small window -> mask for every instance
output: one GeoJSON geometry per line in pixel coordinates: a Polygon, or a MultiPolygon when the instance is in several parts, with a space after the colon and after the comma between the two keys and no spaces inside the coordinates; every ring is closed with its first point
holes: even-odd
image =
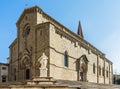
{"type": "Polygon", "coordinates": [[[95,75],[95,63],[93,63],[93,72],[95,75]]]}
{"type": "Polygon", "coordinates": [[[106,77],[108,77],[108,69],[106,72],[106,77]]]}
{"type": "Polygon", "coordinates": [[[6,70],[6,67],[2,67],[2,70],[6,70]]]}
{"type": "Polygon", "coordinates": [[[65,51],[64,56],[64,66],[67,67],[68,67],[68,55],[67,51],[65,51]]]}
{"type": "Polygon", "coordinates": [[[14,79],[16,82],[16,68],[14,68],[14,79]]]}
{"type": "Polygon", "coordinates": [[[99,75],[101,75],[101,66],[99,66],[99,75]]]}
{"type": "Polygon", "coordinates": [[[106,72],[106,76],[107,78],[109,73],[108,72],[108,66],[106,72]]]}

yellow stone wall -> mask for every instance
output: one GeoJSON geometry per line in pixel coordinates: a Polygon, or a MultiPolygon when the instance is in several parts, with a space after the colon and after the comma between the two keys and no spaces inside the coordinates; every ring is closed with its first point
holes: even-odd
{"type": "Polygon", "coordinates": [[[87,76],[88,82],[93,82],[97,83],[97,56],[93,53],[92,52],[88,54],[89,63],[88,64],[88,75],[87,76]],[[93,73],[93,63],[95,63],[95,73],[93,73]],[[91,76],[92,76],[92,77],[91,78],[91,76]],[[93,76],[94,76],[94,77],[93,78],[93,76]]]}
{"type": "MultiPolygon", "coordinates": [[[[50,27],[50,48],[51,46],[50,51],[50,76],[56,78],[56,79],[73,80],[77,80],[78,76],[77,77],[76,64],[76,59],[80,58],[82,55],[86,55],[87,58],[89,62],[88,61],[88,65],[87,78],[88,82],[102,83],[105,84],[103,83],[109,84],[109,77],[107,78],[106,79],[106,74],[105,75],[104,73],[105,77],[104,77],[102,72],[103,72],[102,69],[104,67],[106,68],[107,66],[109,70],[109,68],[108,64],[111,65],[111,63],[106,60],[105,61],[105,57],[101,57],[96,53],[92,52],[90,48],[87,48],[81,45],[76,45],[81,43],[78,42],[78,44],[76,40],[76,42],[70,40],[73,38],[69,39],[63,35],[64,33],[65,32],[61,33],[57,30],[62,30],[56,27],[56,26],[51,24],[50,27]],[[67,51],[69,56],[69,66],[67,67],[64,66],[64,52],[67,51]],[[95,63],[95,75],[93,72],[93,63],[95,63]],[[99,72],[98,67],[101,66],[101,75],[99,75],[99,72]]],[[[63,31],[65,31],[64,28],[63,31]]],[[[110,69],[109,71],[111,71],[110,69]]],[[[105,72],[106,73],[106,70],[105,72]]],[[[111,73],[112,75],[112,72],[111,73]]]]}

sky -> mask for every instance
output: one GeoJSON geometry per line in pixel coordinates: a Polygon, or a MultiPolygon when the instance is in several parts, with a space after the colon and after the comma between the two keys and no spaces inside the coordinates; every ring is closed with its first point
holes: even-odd
{"type": "Polygon", "coordinates": [[[0,3],[0,62],[5,63],[7,62],[7,58],[9,57],[9,47],[16,37],[17,33],[17,30],[16,23],[22,13],[25,8],[31,7],[36,5],[40,7],[42,10],[55,19],[61,23],[72,31],[76,33],[77,32],[78,24],[79,20],[81,23],[84,36],[84,39],[89,42],[105,54],[108,59],[113,62],[113,67],[114,73],[120,74],[120,49],[119,45],[120,47],[120,0],[1,0],[0,3]]]}

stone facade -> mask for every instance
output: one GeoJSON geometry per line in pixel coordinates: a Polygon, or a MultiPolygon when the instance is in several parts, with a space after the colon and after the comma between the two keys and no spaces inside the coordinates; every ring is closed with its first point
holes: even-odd
{"type": "Polygon", "coordinates": [[[8,82],[8,64],[0,63],[0,82],[8,82]]]}
{"type": "Polygon", "coordinates": [[[10,52],[9,73],[9,81],[22,81],[31,79],[34,76],[40,76],[42,72],[40,72],[41,65],[42,64],[38,63],[38,59],[43,55],[43,52],[47,58],[48,58],[46,67],[47,69],[47,77],[52,77],[57,80],[62,80],[79,81],[96,83],[105,84],[112,84],[112,62],[107,59],[103,53],[96,48],[81,37],[80,37],[58,22],[44,12],[39,7],[35,6],[35,7],[25,9],[17,22],[17,37],[14,42],[10,45],[10,52]]]}

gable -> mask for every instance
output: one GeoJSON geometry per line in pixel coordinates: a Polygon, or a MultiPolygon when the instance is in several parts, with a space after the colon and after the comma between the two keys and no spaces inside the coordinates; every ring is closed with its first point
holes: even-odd
{"type": "Polygon", "coordinates": [[[24,9],[24,10],[18,20],[16,24],[18,26],[19,25],[21,21],[24,17],[26,14],[34,13],[38,11],[42,12],[41,11],[43,10],[38,7],[39,6],[35,6],[33,7],[24,9]]]}

